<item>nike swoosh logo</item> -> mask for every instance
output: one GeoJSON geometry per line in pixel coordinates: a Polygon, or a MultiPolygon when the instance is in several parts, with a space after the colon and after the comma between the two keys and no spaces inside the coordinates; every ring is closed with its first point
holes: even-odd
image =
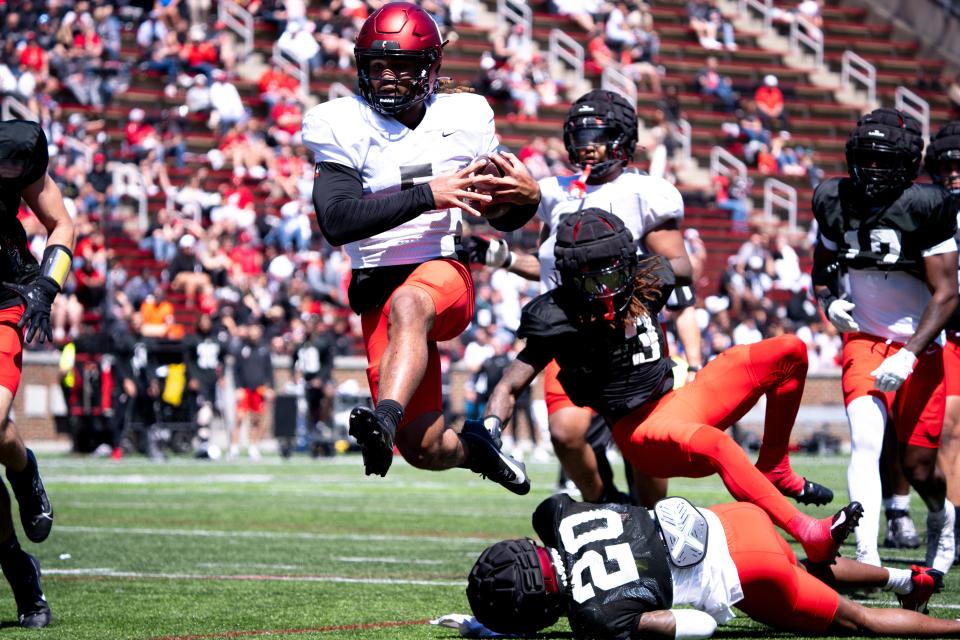
{"type": "Polygon", "coordinates": [[[837,519],[831,526],[831,531],[841,526],[845,523],[847,518],[845,511],[841,511],[838,515],[837,519]]]}
{"type": "Polygon", "coordinates": [[[509,457],[500,452],[497,453],[501,459],[514,474],[516,479],[510,483],[517,484],[522,484],[525,482],[526,478],[524,471],[509,457]]]}
{"type": "Polygon", "coordinates": [[[50,520],[54,519],[52,517],[52,512],[40,512],[42,513],[38,514],[37,518],[45,518],[50,520]]]}
{"type": "Polygon", "coordinates": [[[441,133],[442,137],[448,137],[453,134],[457,132],[456,131],[452,131],[446,132],[448,131],[444,131],[441,133]]]}

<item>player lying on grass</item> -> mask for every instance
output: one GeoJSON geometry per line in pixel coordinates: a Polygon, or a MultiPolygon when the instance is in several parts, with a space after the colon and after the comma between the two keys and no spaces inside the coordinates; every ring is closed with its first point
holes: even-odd
{"type": "Polygon", "coordinates": [[[557,288],[532,300],[524,309],[518,335],[527,342],[493,391],[484,421],[489,429],[497,429],[512,413],[515,400],[553,358],[559,366],[558,379],[574,403],[597,410],[613,427],[613,436],[625,458],[641,472],[654,477],[702,477],[718,473],[734,498],[759,505],[773,521],[801,544],[810,558],[825,562],[837,555],[838,543],[831,534],[831,518],[819,520],[803,513],[783,497],[827,489],[802,478],[791,469],[787,452],[791,430],[798,411],[807,370],[806,347],[796,336],[784,336],[730,349],[708,364],[692,382],[674,391],[672,365],[656,315],[673,289],[673,274],[664,258],[657,256],[639,260],[632,235],[620,219],[600,209],[591,208],[566,216],[558,226],[555,254],[560,283],[557,288]],[[743,416],[763,394],[767,399],[764,435],[757,466],[752,465],[741,447],[723,431],[743,416]]]}
{"type": "MultiPolygon", "coordinates": [[[[673,638],[690,640],[711,637],[717,626],[734,618],[734,606],[755,620],[786,631],[805,634],[960,637],[960,621],[935,618],[920,613],[933,593],[935,581],[929,568],[888,569],[841,558],[834,564],[800,563],[785,539],[776,532],[769,517],[758,507],[745,503],[729,503],[700,510],[682,497],[661,500],[652,511],[630,505],[577,503],[560,493],[542,502],[533,514],[533,526],[545,546],[528,539],[504,540],[484,550],[469,574],[467,596],[478,622],[496,632],[526,634],[551,626],[566,614],[575,638],[673,638]],[[903,608],[867,608],[836,593],[837,586],[881,588],[895,592],[903,608]],[[693,609],[674,609],[679,605],[688,605],[693,609]]],[[[835,516],[835,528],[847,535],[858,518],[848,506],[835,516]]]]}

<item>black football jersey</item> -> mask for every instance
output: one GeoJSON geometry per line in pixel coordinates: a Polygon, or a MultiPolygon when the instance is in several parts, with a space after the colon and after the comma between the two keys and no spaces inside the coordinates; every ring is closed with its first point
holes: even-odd
{"type": "Polygon", "coordinates": [[[333,368],[335,343],[332,334],[325,332],[315,335],[301,344],[294,353],[294,364],[307,381],[317,378],[325,381],[331,377],[333,368]]]}
{"type": "Polygon", "coordinates": [[[647,303],[647,314],[621,330],[613,330],[604,323],[580,324],[573,319],[578,316],[575,306],[566,296],[562,286],[534,299],[524,307],[518,336],[527,340],[524,351],[517,357],[540,369],[555,358],[560,370],[557,378],[573,403],[592,408],[612,423],[652,399],[657,399],[673,387],[672,362],[668,356],[666,342],[657,317],[674,287],[674,275],[667,261],[658,255],[645,259],[657,262],[653,275],[660,280],[658,299],[647,303]]]}
{"type": "MultiPolygon", "coordinates": [[[[38,124],[26,121],[0,122],[0,282],[28,283],[39,271],[39,265],[28,249],[25,231],[17,218],[23,190],[43,176],[48,166],[47,138],[38,124]]],[[[0,309],[20,303],[20,298],[15,294],[0,287],[0,309]]]]}
{"type": "Polygon", "coordinates": [[[184,346],[186,350],[185,358],[189,369],[190,375],[206,383],[214,383],[218,377],[218,370],[223,363],[226,352],[225,344],[216,333],[203,336],[199,334],[184,339],[184,346]]]}
{"type": "Polygon", "coordinates": [[[838,255],[842,267],[860,270],[901,270],[924,280],[923,252],[953,237],[957,228],[956,210],[949,203],[949,193],[937,185],[915,184],[906,189],[896,200],[879,207],[872,207],[849,178],[832,178],[818,185],[813,197],[813,210],[822,236],[838,245],[838,255]]]}
{"type": "Polygon", "coordinates": [[[673,600],[673,586],[667,553],[654,520],[646,509],[622,504],[595,504],[575,502],[564,494],[557,494],[540,503],[533,516],[534,529],[545,545],[559,551],[566,577],[565,591],[568,598],[568,619],[575,638],[589,639],[625,639],[630,637],[644,612],[671,608],[673,600]]]}

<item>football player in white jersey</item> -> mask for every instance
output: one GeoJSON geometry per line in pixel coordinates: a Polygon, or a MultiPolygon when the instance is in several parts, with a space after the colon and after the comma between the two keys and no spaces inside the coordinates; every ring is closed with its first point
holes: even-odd
{"type": "Polygon", "coordinates": [[[957,273],[956,212],[949,204],[949,194],[937,185],[914,184],[923,150],[920,122],[894,109],[878,109],[860,118],[845,147],[850,176],[823,181],[813,195],[813,209],[820,229],[812,267],[816,295],[830,321],[844,334],[842,387],[851,436],[851,458],[848,470],[849,497],[863,504],[865,514],[857,530],[857,560],[879,566],[877,543],[881,500],[879,461],[888,415],[896,428],[902,471],[928,507],[926,564],[944,574],[953,563],[955,508],[946,498],[945,480],[935,465],[944,417],[944,373],[941,349],[935,340],[957,306],[958,292],[957,273]],[[841,298],[839,274],[845,274],[848,299],[841,298]]]}
{"type": "MultiPolygon", "coordinates": [[[[944,347],[944,367],[946,394],[943,436],[938,460],[938,464],[946,476],[948,498],[956,505],[960,499],[960,312],[955,312],[946,326],[946,339],[944,347]]],[[[931,139],[926,151],[926,169],[934,182],[946,188],[952,196],[952,207],[957,213],[960,224],[960,121],[953,121],[943,126],[931,139]]],[[[960,243],[960,230],[956,237],[960,243]]]]}
{"type": "Polygon", "coordinates": [[[438,76],[444,42],[431,16],[412,3],[391,2],[369,15],[357,36],[355,50],[361,95],[332,100],[312,108],[304,117],[303,140],[317,161],[313,195],[319,225],[326,239],[335,246],[343,245],[353,267],[349,293],[351,307],[361,317],[368,362],[368,379],[376,405],[375,410],[357,406],[350,415],[350,432],[361,446],[366,473],[385,476],[392,462],[394,444],[409,464],[432,471],[465,466],[522,495],[530,490],[523,465],[500,453],[500,434],[470,421],[459,434],[445,425],[441,409],[440,365],[437,342],[455,338],[470,324],[474,308],[474,286],[459,243],[462,214],[481,215],[473,205],[489,203],[492,196],[467,190],[480,186],[495,193],[496,202],[510,204],[510,210],[490,223],[503,230],[517,229],[533,217],[540,199],[540,188],[514,154],[499,153],[492,110],[483,97],[467,93],[440,93],[438,76]],[[504,177],[472,174],[488,162],[480,156],[489,155],[504,177]]]}
{"type": "MultiPolygon", "coordinates": [[[[564,141],[571,163],[583,170],[581,174],[565,177],[548,177],[539,181],[542,197],[538,213],[542,223],[539,248],[537,255],[522,255],[510,251],[506,242],[473,237],[469,244],[474,259],[489,266],[502,267],[531,280],[540,280],[542,293],[557,286],[554,251],[556,229],[564,216],[591,207],[603,208],[622,219],[635,238],[641,239],[641,250],[668,257],[679,283],[690,285],[692,269],[679,225],[683,215],[683,202],[679,191],[669,182],[630,170],[626,167],[633,158],[638,139],[638,126],[635,108],[621,95],[605,90],[593,90],[577,99],[570,108],[564,126],[564,141]]],[[[596,452],[588,439],[593,412],[573,404],[556,379],[557,368],[553,362],[545,371],[544,387],[550,433],[557,457],[585,500],[601,502],[621,498],[598,465],[598,457],[606,445],[605,440],[596,452]]],[[[695,373],[702,365],[700,334],[693,312],[693,297],[689,287],[683,286],[676,289],[685,304],[677,324],[690,371],[695,373]]],[[[635,483],[640,489],[641,501],[652,504],[665,493],[666,483],[639,477],[635,483]]]]}

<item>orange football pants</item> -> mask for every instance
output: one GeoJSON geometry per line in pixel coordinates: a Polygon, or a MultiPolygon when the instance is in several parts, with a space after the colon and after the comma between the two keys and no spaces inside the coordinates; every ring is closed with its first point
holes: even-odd
{"type": "Polygon", "coordinates": [[[789,438],[800,405],[807,369],[807,356],[805,344],[794,335],[785,335],[752,344],[733,347],[707,364],[691,383],[670,392],[617,421],[613,428],[613,436],[623,454],[639,471],[654,477],[703,477],[718,473],[731,494],[738,500],[754,503],[762,508],[777,525],[793,535],[789,522],[800,513],[763,474],[788,463],[789,438]],[[753,465],[741,447],[723,431],[745,415],[762,395],[767,397],[764,434],[757,466],[753,465]]]}
{"type": "MultiPolygon", "coordinates": [[[[474,314],[474,284],[468,268],[460,262],[450,259],[435,259],[421,264],[407,278],[401,286],[412,286],[420,288],[430,296],[435,307],[436,315],[432,328],[428,334],[428,362],[422,381],[405,408],[400,428],[422,414],[442,411],[441,368],[437,342],[455,338],[467,328],[474,314]]],[[[361,315],[362,330],[368,362],[367,376],[374,404],[378,400],[380,369],[380,360],[387,346],[390,307],[395,291],[381,307],[370,309],[361,315]]]]}
{"type": "Polygon", "coordinates": [[[944,357],[940,347],[933,343],[919,355],[913,372],[897,391],[881,392],[873,387],[875,379],[871,374],[886,358],[900,350],[903,345],[864,333],[849,333],[844,336],[842,359],[842,383],[845,405],[859,397],[870,395],[879,399],[885,404],[888,415],[895,425],[899,442],[925,448],[938,448],[941,438],[945,406],[944,357]]]}
{"type": "Polygon", "coordinates": [[[22,365],[23,336],[17,325],[24,311],[23,305],[19,305],[0,310],[0,385],[9,390],[16,395],[21,379],[22,365]]]}
{"type": "Polygon", "coordinates": [[[731,556],[737,569],[745,597],[736,606],[754,619],[777,628],[797,633],[822,633],[832,624],[839,605],[839,595],[830,587],[804,570],[797,562],[796,556],[784,538],[778,534],[766,513],[756,505],[740,502],[709,507],[721,520],[731,556]]]}

